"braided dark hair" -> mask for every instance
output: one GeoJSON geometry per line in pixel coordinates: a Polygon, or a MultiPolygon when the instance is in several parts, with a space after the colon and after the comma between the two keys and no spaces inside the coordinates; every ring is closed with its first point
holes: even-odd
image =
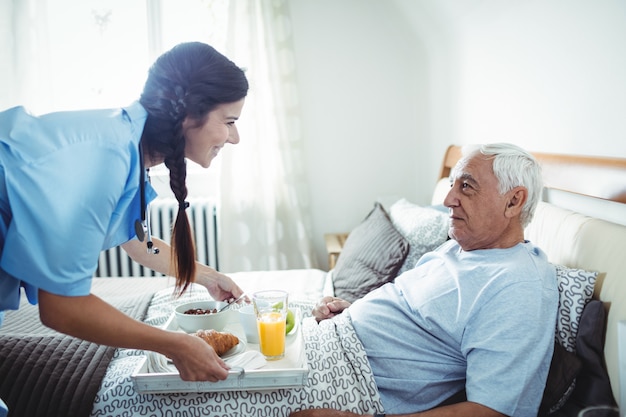
{"type": "Polygon", "coordinates": [[[170,187],[180,205],[172,233],[172,263],[175,267],[176,275],[176,287],[181,295],[187,289],[195,274],[195,252],[190,225],[185,211],[187,192],[186,182],[185,141],[182,129],[183,121],[188,117],[198,124],[204,123],[209,112],[219,105],[239,101],[247,95],[248,82],[242,70],[212,47],[199,41],[179,44],[159,57],[150,69],[140,102],[149,114],[141,138],[143,148],[152,159],[162,159],[170,172],[170,187]]]}

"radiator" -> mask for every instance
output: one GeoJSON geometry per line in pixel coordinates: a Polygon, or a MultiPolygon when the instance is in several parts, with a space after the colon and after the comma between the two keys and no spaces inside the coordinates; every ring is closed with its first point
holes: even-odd
{"type": "MultiPolygon", "coordinates": [[[[202,198],[204,199],[188,199],[190,204],[187,213],[194,236],[194,240],[196,248],[196,259],[200,262],[218,270],[217,235],[217,229],[216,206],[214,200],[202,198]]],[[[117,247],[101,252],[99,259],[98,267],[94,276],[99,277],[144,277],[161,276],[163,275],[144,267],[132,261],[123,249],[117,247]]],[[[171,238],[171,230],[178,208],[178,202],[172,198],[155,199],[150,205],[151,231],[153,236],[157,237],[169,243],[171,238]]]]}

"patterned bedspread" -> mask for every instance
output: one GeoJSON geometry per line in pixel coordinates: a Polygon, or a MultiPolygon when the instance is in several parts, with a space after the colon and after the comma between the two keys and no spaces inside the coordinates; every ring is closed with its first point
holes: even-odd
{"type": "MultiPolygon", "coordinates": [[[[362,413],[382,412],[382,407],[371,369],[363,348],[354,331],[348,316],[342,315],[318,324],[310,315],[311,303],[290,301],[290,307],[300,309],[303,317],[302,328],[308,364],[310,369],[308,383],[305,387],[267,391],[237,391],[206,393],[168,394],[140,394],[135,391],[131,376],[144,357],[144,351],[123,349],[117,350],[97,395],[91,415],[113,417],[144,415],[158,416],[203,415],[231,417],[238,416],[247,417],[286,416],[292,411],[309,408],[327,407],[362,413]]],[[[171,290],[158,292],[153,299],[145,321],[156,326],[163,326],[176,305],[206,296],[202,287],[195,286],[185,297],[174,300],[171,296],[171,290]]]]}

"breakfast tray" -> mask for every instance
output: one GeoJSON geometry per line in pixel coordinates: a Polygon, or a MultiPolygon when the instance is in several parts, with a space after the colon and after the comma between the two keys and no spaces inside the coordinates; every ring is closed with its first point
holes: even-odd
{"type": "MultiPolygon", "coordinates": [[[[170,393],[187,393],[252,390],[268,390],[298,388],[306,385],[309,370],[306,358],[304,341],[302,337],[299,314],[296,318],[296,328],[286,336],[285,357],[275,361],[268,361],[261,369],[245,370],[241,368],[231,368],[228,377],[224,380],[216,382],[200,381],[183,381],[177,372],[163,373],[150,373],[148,369],[147,358],[143,359],[131,376],[136,390],[139,394],[170,393]]],[[[231,333],[245,341],[245,337],[236,310],[230,310],[228,323],[222,331],[231,333]]],[[[175,315],[172,315],[164,327],[169,330],[179,330],[175,315]]],[[[259,350],[258,344],[246,343],[245,350],[259,350]]]]}

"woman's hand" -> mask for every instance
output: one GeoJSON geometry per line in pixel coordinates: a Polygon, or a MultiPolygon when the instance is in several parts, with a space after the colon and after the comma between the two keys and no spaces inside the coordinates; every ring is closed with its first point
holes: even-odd
{"type": "MultiPolygon", "coordinates": [[[[171,255],[171,246],[159,239],[153,237],[154,244],[160,249],[159,254],[147,254],[145,244],[135,239],[130,240],[122,245],[123,248],[133,260],[153,270],[167,275],[174,276],[170,263],[171,255]]],[[[206,287],[213,299],[220,301],[235,299],[243,294],[242,289],[238,287],[231,278],[221,273],[206,265],[196,262],[196,275],[194,281],[206,287]]]]}
{"type": "Polygon", "coordinates": [[[230,301],[238,298],[244,294],[243,290],[229,277],[219,272],[208,266],[201,264],[197,264],[197,270],[195,282],[202,285],[207,288],[212,298],[219,301],[230,301]]]}
{"type": "Polygon", "coordinates": [[[330,296],[325,296],[318,302],[312,311],[312,315],[315,317],[318,322],[327,319],[331,318],[339,314],[351,305],[351,303],[342,299],[330,296]]]}
{"type": "Polygon", "coordinates": [[[180,340],[179,343],[175,343],[172,350],[167,352],[167,356],[171,359],[178,370],[182,380],[189,381],[205,381],[216,382],[227,378],[229,368],[224,362],[216,353],[213,348],[199,337],[181,333],[176,333],[180,340]]]}
{"type": "Polygon", "coordinates": [[[168,331],[145,324],[126,315],[94,295],[70,297],[56,295],[39,289],[39,310],[42,323],[55,330],[87,341],[110,346],[155,351],[169,357],[178,369],[182,379],[186,380],[214,382],[225,379],[228,375],[228,367],[208,343],[198,337],[184,333],[168,331]]]}

